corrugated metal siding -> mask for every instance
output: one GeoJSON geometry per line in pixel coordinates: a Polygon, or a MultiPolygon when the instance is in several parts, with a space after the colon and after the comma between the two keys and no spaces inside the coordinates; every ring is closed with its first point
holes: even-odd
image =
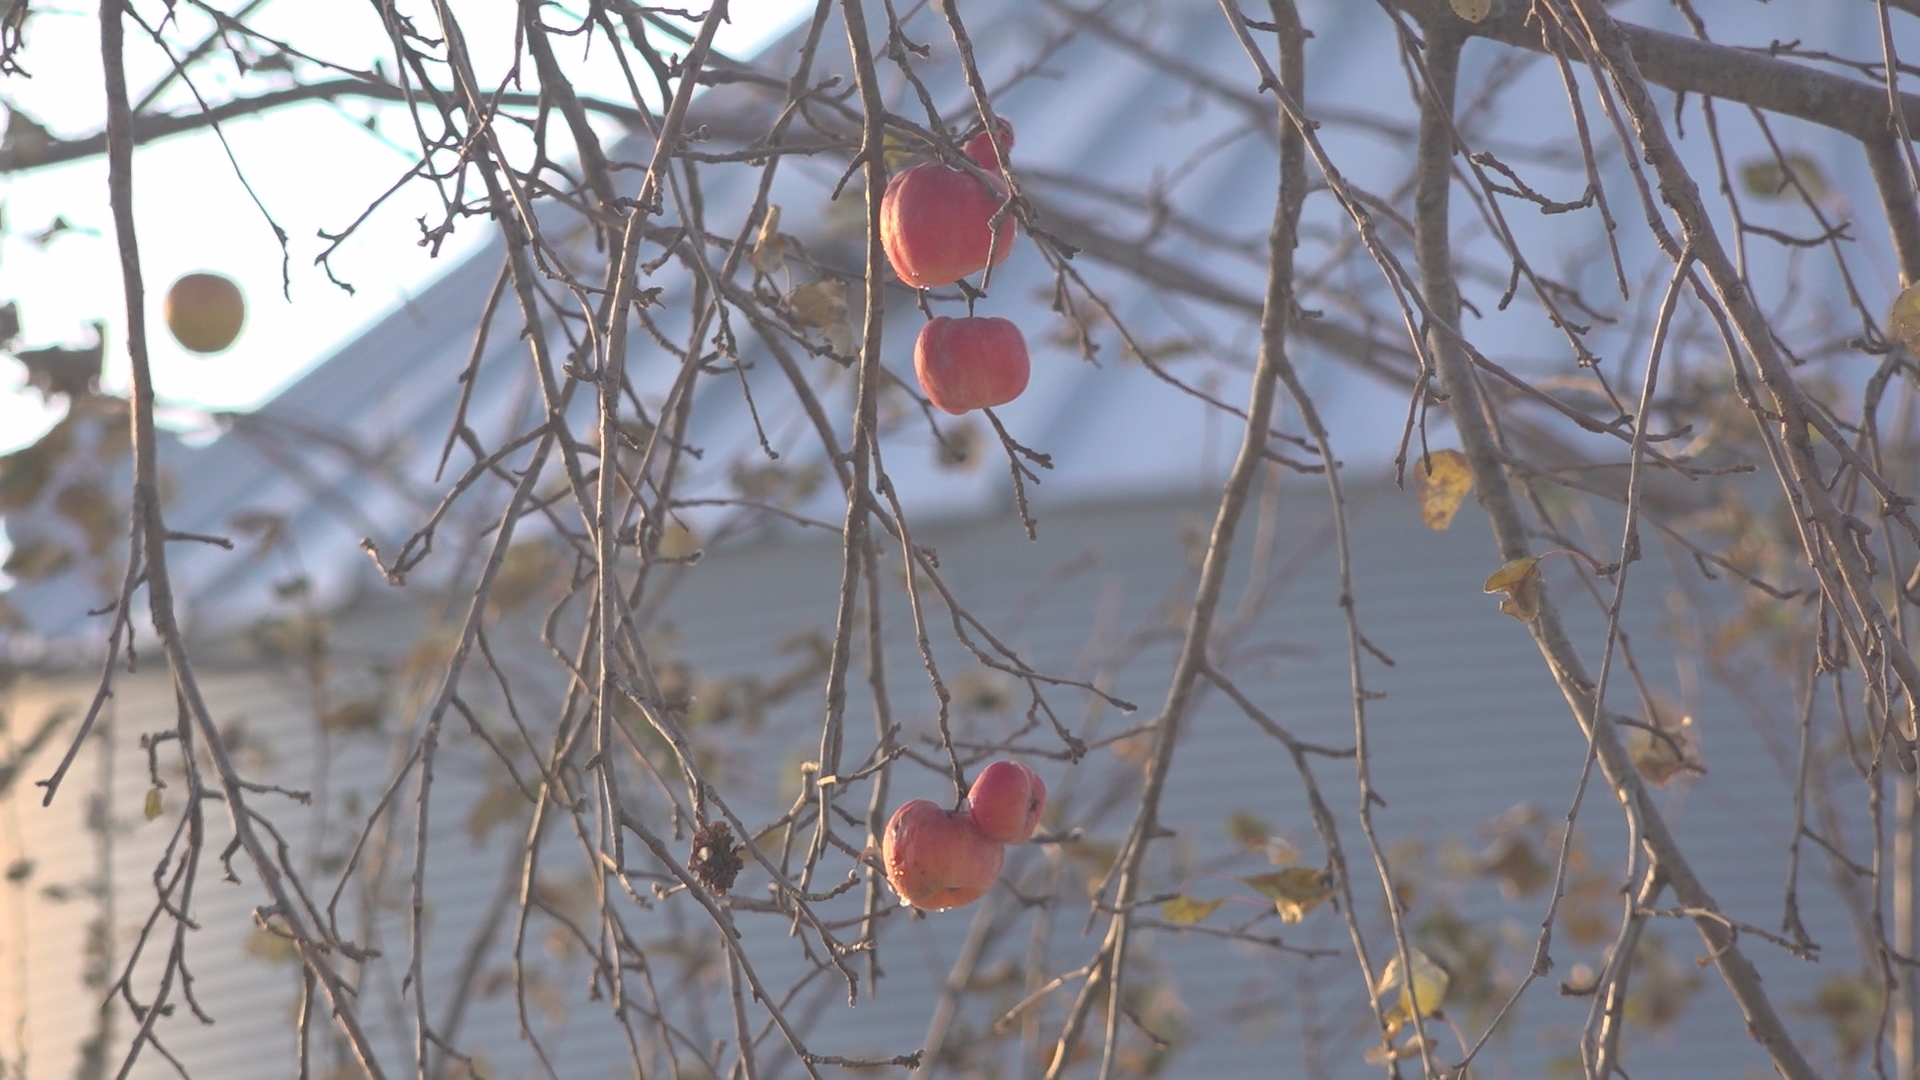
{"type": "MultiPolygon", "coordinates": [[[[1369,667],[1369,687],[1386,693],[1369,708],[1374,783],[1389,802],[1375,814],[1386,843],[1450,837],[1477,848],[1477,825],[1524,801],[1563,814],[1586,749],[1520,626],[1496,612],[1480,586],[1492,548],[1483,523],[1470,509],[1447,534],[1420,529],[1410,497],[1376,489],[1356,516],[1359,610],[1369,637],[1397,662],[1369,667]]],[[[1040,669],[1088,677],[1113,657],[1123,634],[1174,629],[1165,605],[1184,596],[1182,534],[1205,521],[1210,505],[1190,499],[1041,511],[1041,543],[1029,545],[1015,522],[998,519],[925,530],[955,591],[1040,669]]],[[[1363,993],[1350,960],[1305,961],[1195,935],[1151,932],[1138,937],[1187,1016],[1170,1075],[1306,1074],[1302,1028],[1315,1027],[1322,1075],[1368,1076],[1363,993]]],[[[1733,916],[1763,927],[1777,925],[1791,808],[1789,790],[1736,702],[1703,693],[1696,712],[1703,726],[1710,774],[1662,797],[1696,869],[1733,916]]],[[[1242,687],[1299,737],[1337,746],[1351,744],[1352,710],[1322,499],[1309,480],[1288,484],[1277,518],[1279,565],[1289,568],[1273,605],[1248,630],[1269,657],[1238,666],[1242,687]]],[[[1218,695],[1207,696],[1189,724],[1168,791],[1163,820],[1178,836],[1154,861],[1148,894],[1177,889],[1197,871],[1258,872],[1260,860],[1233,856],[1223,822],[1235,810],[1250,810],[1278,826],[1315,859],[1318,852],[1297,778],[1282,751],[1218,695]]],[[[664,609],[683,656],[700,673],[719,676],[764,672],[797,630],[825,630],[838,550],[829,543],[773,543],[709,556],[664,609]]],[[[196,914],[205,929],[190,935],[197,995],[219,1023],[205,1029],[180,1014],[162,1023],[168,1046],[204,1080],[252,1076],[290,1051],[293,974],[241,953],[257,888],[218,882],[204,865],[196,914]]],[[[886,920],[879,996],[844,1009],[845,990],[833,977],[807,983],[800,1000],[817,1013],[809,1045],[823,1054],[898,1054],[918,1046],[945,978],[978,909],[912,920],[901,911],[886,920]]],[[[430,862],[429,1006],[444,1008],[451,975],[524,827],[507,825],[476,847],[465,828],[467,808],[485,783],[484,752],[454,724],[442,739],[430,862]]],[[[115,719],[118,944],[142,915],[161,822],[143,823],[144,763],[132,733],[171,725],[171,706],[150,677],[124,685],[115,719]]],[[[792,765],[813,754],[821,715],[816,684],[750,737],[715,728],[723,793],[748,821],[768,820],[792,792],[792,765]]],[[[1635,1077],[1735,1076],[1765,1064],[1712,970],[1670,1039],[1638,1036],[1628,1061],[1635,1077]]],[[[76,919],[84,906],[30,903],[34,1075],[56,1075],[71,1031],[86,1016],[71,988],[76,919]]],[[[283,676],[240,673],[211,680],[216,713],[273,733],[271,764],[255,775],[306,786],[309,719],[297,691],[283,676]]],[[[1817,859],[1804,872],[1802,903],[1809,927],[1829,952],[1819,966],[1748,939],[1777,1003],[1801,1000],[1829,973],[1855,961],[1842,911],[1817,859]]],[[[1098,939],[1082,937],[1083,907],[1024,908],[1001,890],[982,971],[1040,950],[1046,973],[1081,965],[1098,939]]],[[[1538,985],[1481,1061],[1486,1076],[1538,1076],[1546,1060],[1570,1049],[1585,1003],[1538,985]]],[[[1065,826],[1112,839],[1132,812],[1125,794],[1134,767],[1106,749],[1077,766],[1034,758],[1049,780],[1065,826]]],[[[546,1034],[566,1076],[615,1075],[626,1053],[602,1003],[584,1000],[578,966],[560,985],[568,1019],[546,1034]]],[[[1175,638],[1166,632],[1115,668],[1113,689],[1143,711],[1130,717],[1084,714],[1084,694],[1057,691],[1048,697],[1080,733],[1114,730],[1152,714],[1172,659],[1175,638]]],[[[372,939],[387,959],[367,972],[362,1006],[387,1041],[406,1031],[396,965],[404,964],[405,843],[372,939]]],[[[50,813],[16,790],[7,813],[19,822],[19,841],[44,856],[35,883],[83,872],[86,845],[53,846],[50,837],[73,836],[90,764],[50,813]]],[[[1508,904],[1491,882],[1448,881],[1430,872],[1414,918],[1444,895],[1465,914],[1516,939],[1506,958],[1523,962],[1544,898],[1508,904]]],[[[896,717],[909,744],[923,746],[934,730],[931,702],[901,607],[888,658],[896,717]]],[[[340,664],[391,663],[416,615],[395,607],[369,607],[340,617],[340,664]]],[[[1321,784],[1340,819],[1368,925],[1379,927],[1378,890],[1352,819],[1358,803],[1350,762],[1317,761],[1321,784]]],[[[476,999],[463,1035],[468,1048],[484,1048],[497,1076],[537,1075],[514,1044],[515,1017],[505,996],[476,999]]],[[[789,988],[809,969],[783,919],[741,914],[746,946],[769,987],[789,988]]],[[[1597,780],[1580,828],[1594,859],[1616,864],[1624,854],[1618,812],[1597,780]]],[[[392,765],[380,743],[346,738],[335,796],[350,785],[372,793],[392,765]]],[[[705,919],[681,898],[628,917],[644,941],[680,926],[713,946],[705,919]]],[[[1295,928],[1268,919],[1259,930],[1302,946],[1345,948],[1345,930],[1329,908],[1295,928]]],[[[962,739],[1003,739],[1019,722],[1020,707],[1007,714],[961,714],[955,734],[962,739]]],[[[1642,618],[1634,626],[1640,663],[1672,691],[1659,627],[1642,618]]],[[[889,801],[945,796],[944,780],[906,764],[897,770],[889,801]]],[[[725,987],[716,971],[673,991],[687,1015],[717,1006],[725,987]]],[[[578,845],[558,829],[543,864],[558,879],[578,872],[578,845]]],[[[1039,883],[1049,852],[1030,846],[1009,863],[1009,881],[1039,883]]],[[[951,681],[970,667],[944,629],[944,615],[932,614],[943,670],[951,681]]],[[[849,713],[848,760],[872,747],[871,722],[861,698],[849,713]]],[[[955,1040],[974,1038],[993,1017],[973,1000],[957,1019],[955,1040]]],[[[497,624],[496,648],[530,666],[522,629],[497,624]]],[[[1662,927],[1672,953],[1689,959],[1699,951],[1697,937],[1678,923],[1662,927]]],[[[1598,955],[1567,944],[1556,946],[1554,979],[1598,955]]],[[[1250,894],[1205,872],[1189,879],[1197,895],[1250,894]]],[[[1641,563],[1638,596],[1657,597],[1663,572],[1641,563]]],[[[829,918],[855,913],[858,895],[819,905],[829,918]]],[[[1021,740],[1044,754],[1059,746],[1044,727],[1021,740]]],[[[553,708],[530,691],[524,705],[543,726],[553,708]]],[[[1238,903],[1215,916],[1223,926],[1260,910],[1238,903]]],[[[762,1045],[770,1076],[785,1053],[776,1038],[762,1045]]],[[[1595,619],[1573,618],[1588,647],[1597,641],[1595,619]]],[[[398,803],[403,829],[412,830],[411,786],[398,803]]],[[[821,881],[837,880],[847,860],[829,857],[821,881]]],[[[713,1011],[712,1038],[726,1039],[731,1026],[713,1011]]],[[[743,878],[743,896],[764,882],[753,870],[743,878]]],[[[165,1071],[156,1056],[139,1075],[165,1071]]]]}

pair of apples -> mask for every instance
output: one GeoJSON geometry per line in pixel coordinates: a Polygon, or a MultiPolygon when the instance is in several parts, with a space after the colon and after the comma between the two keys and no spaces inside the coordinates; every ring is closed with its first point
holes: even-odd
{"type": "MultiPolygon", "coordinates": [[[[972,174],[937,162],[927,162],[895,175],[884,192],[881,214],[882,243],[892,267],[904,282],[919,289],[946,285],[1004,261],[1011,252],[1017,226],[1010,215],[994,223],[1005,192],[972,174]]],[[[1025,340],[1018,327],[1006,319],[968,316],[963,318],[935,317],[922,328],[915,346],[915,370],[923,390],[935,406],[951,414],[1003,404],[1016,398],[1027,386],[1031,367],[1025,340]]],[[[962,151],[985,171],[998,171],[1001,161],[991,138],[984,131],[966,142],[962,151]]],[[[1013,146],[1013,128],[1006,120],[997,120],[1002,148],[1013,146]]]]}
{"type": "Polygon", "coordinates": [[[889,882],[904,902],[926,911],[939,911],[971,904],[992,888],[1003,866],[1005,845],[1022,843],[1031,838],[1044,809],[1047,788],[1036,772],[1021,762],[1003,760],[992,763],[977,776],[961,809],[947,810],[926,799],[914,799],[895,810],[883,836],[883,862],[889,882]]]}

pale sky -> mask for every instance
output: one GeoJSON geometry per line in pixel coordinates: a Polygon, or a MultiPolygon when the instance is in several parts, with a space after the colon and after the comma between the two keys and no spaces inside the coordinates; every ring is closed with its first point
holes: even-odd
{"type": "MultiPolygon", "coordinates": [[[[316,234],[344,229],[418,158],[411,125],[399,107],[345,99],[305,105],[222,125],[242,174],[289,237],[290,296],[282,296],[280,248],[212,133],[200,132],[146,145],[134,155],[135,207],[147,295],[154,380],[175,425],[193,427],[197,410],[254,408],[369,325],[402,305],[485,236],[488,225],[465,221],[435,259],[418,245],[417,217],[435,212],[435,198],[424,188],[401,195],[373,215],[331,260],[336,273],[358,291],[349,297],[313,261],[326,245],[316,234]],[[158,300],[176,277],[195,270],[219,272],[239,282],[249,305],[245,329],[233,348],[211,357],[188,353],[174,342],[159,319],[158,300]]],[[[108,386],[125,387],[124,307],[106,192],[103,157],[0,179],[0,302],[18,301],[23,327],[20,347],[90,344],[95,320],[106,323],[108,386]],[[58,217],[73,227],[48,243],[34,242],[58,217]]],[[[91,4],[38,5],[27,26],[23,63],[33,77],[0,79],[0,103],[15,105],[63,138],[96,133],[103,118],[97,11],[91,4]]],[[[248,25],[326,61],[364,70],[390,49],[369,4],[269,0],[246,19],[248,25]]],[[[32,441],[56,418],[24,384],[22,365],[0,353],[0,454],[32,441]]],[[[735,0],[732,24],[720,31],[719,46],[733,56],[747,55],[800,18],[804,0],[735,0]]],[[[455,2],[483,80],[503,73],[512,36],[498,21],[516,8],[499,0],[455,2]]],[[[609,50],[598,40],[586,58],[561,54],[582,93],[626,101],[625,83],[609,50]]],[[[170,63],[142,28],[129,22],[126,49],[131,95],[138,101],[170,63]]],[[[225,53],[193,68],[194,83],[210,102],[227,98],[239,72],[225,53]]],[[[168,41],[197,43],[212,23],[182,1],[168,41]]],[[[171,113],[195,108],[193,95],[177,83],[161,101],[171,113]]],[[[290,84],[290,76],[253,74],[244,94],[290,84]]],[[[154,26],[166,10],[160,0],[136,0],[135,9],[154,26]]]]}

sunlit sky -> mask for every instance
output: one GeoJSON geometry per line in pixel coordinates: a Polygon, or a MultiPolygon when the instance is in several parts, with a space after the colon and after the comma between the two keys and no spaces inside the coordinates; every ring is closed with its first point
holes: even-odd
{"type": "MultiPolygon", "coordinates": [[[[345,98],[338,103],[305,104],[222,125],[239,173],[213,134],[203,131],[142,146],[134,160],[135,201],[155,384],[175,424],[191,427],[198,411],[254,408],[372,323],[401,306],[485,237],[485,223],[465,221],[435,259],[419,243],[418,217],[434,214],[438,202],[425,187],[403,192],[374,213],[332,257],[333,272],[356,289],[350,296],[313,262],[328,243],[318,233],[344,230],[417,161],[418,147],[407,115],[398,106],[345,98]],[[233,348],[210,357],[189,353],[172,341],[159,317],[159,299],[173,280],[196,269],[218,272],[239,282],[248,304],[246,327],[233,348]],[[287,232],[290,286],[282,293],[282,255],[267,214],[287,232]],[[238,177],[243,175],[265,210],[257,207],[238,177]]],[[[124,307],[102,157],[23,174],[0,175],[0,302],[17,301],[23,327],[18,347],[91,344],[94,322],[105,323],[108,388],[126,386],[124,307]],[[59,218],[71,227],[48,240],[39,239],[59,218]]],[[[0,103],[17,108],[65,139],[98,133],[104,117],[97,11],[86,5],[40,3],[27,25],[23,65],[32,76],[0,79],[0,103]]],[[[318,58],[362,71],[392,54],[370,4],[267,0],[245,20],[249,26],[318,58]]],[[[0,353],[0,453],[30,442],[58,418],[24,382],[24,366],[0,353]]],[[[498,0],[455,2],[483,81],[507,70],[514,5],[498,0]]],[[[804,0],[737,0],[717,45],[732,56],[748,55],[800,18],[804,0]]],[[[291,84],[285,73],[242,75],[228,53],[218,52],[190,69],[194,85],[210,103],[291,84]]],[[[581,93],[630,101],[611,51],[598,41],[586,56],[561,54],[581,93]]],[[[136,102],[170,69],[167,57],[139,25],[128,23],[129,90],[136,102]]],[[[166,37],[178,49],[202,40],[212,23],[182,1],[166,37]]],[[[194,109],[193,94],[177,81],[159,100],[165,112],[194,109]]],[[[154,26],[167,9],[159,0],[136,0],[135,9],[154,26]]]]}

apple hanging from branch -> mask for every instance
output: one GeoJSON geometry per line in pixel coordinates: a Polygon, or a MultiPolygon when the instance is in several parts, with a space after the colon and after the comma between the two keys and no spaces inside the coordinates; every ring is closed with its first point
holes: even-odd
{"type": "Polygon", "coordinates": [[[889,882],[903,901],[925,911],[940,911],[970,904],[987,893],[998,879],[1004,860],[1004,845],[983,836],[967,810],[948,811],[926,799],[915,799],[900,806],[890,819],[883,837],[882,859],[889,882]]]}
{"type": "Polygon", "coordinates": [[[968,317],[960,318],[936,317],[922,327],[915,346],[915,368],[921,388],[936,407],[956,416],[972,409],[1002,405],[1019,396],[1028,385],[1031,364],[1024,336],[1014,323],[1000,317],[968,317]]]}
{"type": "MultiPolygon", "coordinates": [[[[926,162],[894,175],[883,194],[881,214],[882,243],[890,263],[901,280],[916,288],[943,286],[1002,262],[1011,254],[1017,226],[1011,215],[1002,217],[997,226],[992,223],[1006,195],[998,183],[990,185],[974,175],[936,162],[926,162]]],[[[999,160],[984,132],[966,143],[965,152],[986,170],[999,170],[999,160]]],[[[1013,129],[1002,120],[1003,146],[1011,147],[1013,129]]]]}
{"type": "Polygon", "coordinates": [[[989,765],[979,773],[967,793],[968,812],[978,830],[989,839],[1005,844],[1023,843],[1032,837],[1044,810],[1047,788],[1038,774],[1024,763],[1011,760],[1000,760],[989,765]]]}

